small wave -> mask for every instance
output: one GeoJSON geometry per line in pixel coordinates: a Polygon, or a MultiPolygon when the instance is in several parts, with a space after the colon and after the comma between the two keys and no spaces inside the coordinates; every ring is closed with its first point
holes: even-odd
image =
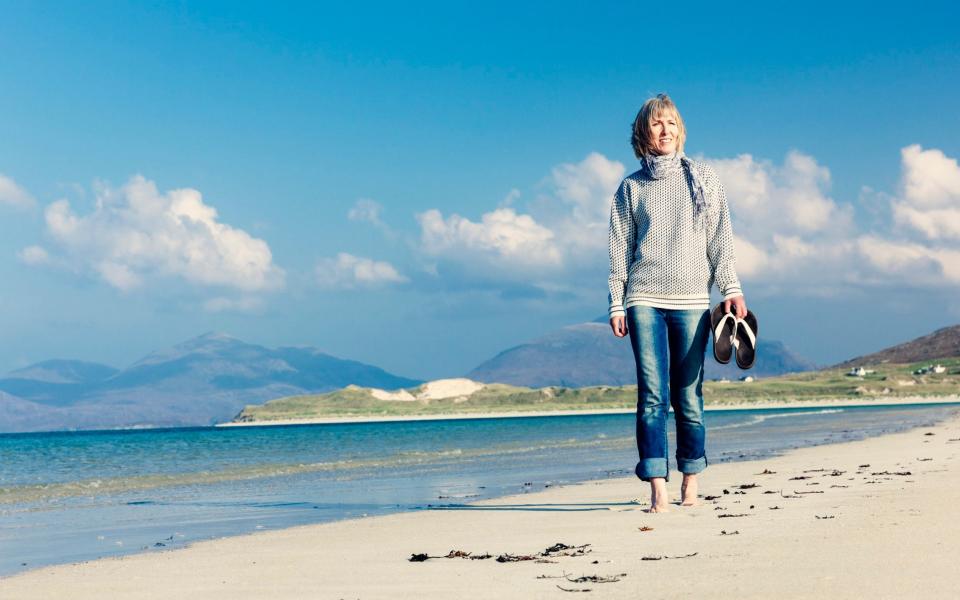
{"type": "Polygon", "coordinates": [[[714,431],[732,429],[757,425],[763,422],[771,419],[820,414],[828,414],[844,412],[843,408],[826,408],[817,410],[805,411],[777,413],[768,415],[752,415],[750,420],[748,421],[713,427],[709,427],[709,431],[714,431]]]}
{"type": "Polygon", "coordinates": [[[88,497],[139,491],[174,486],[202,485],[300,474],[329,472],[335,475],[345,474],[353,479],[357,472],[364,470],[415,467],[419,470],[432,466],[461,461],[576,448],[606,447],[628,442],[631,438],[598,439],[586,440],[571,438],[562,441],[531,445],[518,443],[471,449],[453,448],[431,451],[404,451],[390,456],[367,459],[348,459],[328,462],[248,465],[211,471],[180,473],[165,473],[113,478],[100,478],[58,483],[22,485],[0,488],[0,505],[39,502],[75,497],[88,497]]]}

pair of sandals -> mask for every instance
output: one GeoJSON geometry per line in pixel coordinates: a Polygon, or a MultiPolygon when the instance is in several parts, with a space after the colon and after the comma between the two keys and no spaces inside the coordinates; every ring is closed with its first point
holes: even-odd
{"type": "Polygon", "coordinates": [[[750,369],[755,362],[758,327],[756,316],[749,309],[744,319],[737,318],[733,313],[723,311],[723,304],[719,303],[713,310],[711,314],[711,323],[713,331],[713,344],[714,356],[719,363],[726,364],[735,356],[738,367],[742,369],[750,369]]]}

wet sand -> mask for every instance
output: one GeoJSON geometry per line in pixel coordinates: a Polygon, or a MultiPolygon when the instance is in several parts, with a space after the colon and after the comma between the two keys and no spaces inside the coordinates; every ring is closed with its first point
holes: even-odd
{"type": "MultiPolygon", "coordinates": [[[[291,528],[197,543],[189,547],[38,569],[0,580],[0,598],[252,598],[567,598],[576,593],[606,598],[770,598],[889,598],[952,597],[958,585],[952,576],[960,554],[960,416],[935,426],[853,442],[804,448],[776,458],[711,465],[701,476],[701,506],[685,508],[673,503],[669,514],[647,514],[648,487],[634,477],[580,483],[450,508],[291,528]],[[454,551],[490,558],[441,558],[454,551]],[[418,563],[408,560],[417,553],[432,557],[418,563]]],[[[668,485],[674,503],[679,497],[680,475],[674,472],[668,485]]]]}

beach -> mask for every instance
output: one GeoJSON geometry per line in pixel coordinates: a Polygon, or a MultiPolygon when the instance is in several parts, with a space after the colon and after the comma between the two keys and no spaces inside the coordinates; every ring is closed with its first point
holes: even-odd
{"type": "MultiPolygon", "coordinates": [[[[682,507],[674,503],[667,514],[647,514],[648,486],[631,476],[565,485],[443,508],[303,526],[194,543],[190,547],[42,568],[0,579],[0,597],[17,599],[69,597],[73,600],[88,598],[564,598],[578,592],[606,598],[779,597],[883,598],[949,597],[958,585],[951,575],[960,554],[960,522],[955,517],[960,498],[960,417],[954,416],[937,424],[867,439],[796,449],[779,456],[712,465],[701,475],[701,506],[682,507]],[[430,556],[425,561],[409,561],[416,553],[430,556]],[[455,557],[458,551],[478,559],[455,557]]],[[[675,471],[668,485],[673,503],[678,500],[680,477],[675,471]]]]}

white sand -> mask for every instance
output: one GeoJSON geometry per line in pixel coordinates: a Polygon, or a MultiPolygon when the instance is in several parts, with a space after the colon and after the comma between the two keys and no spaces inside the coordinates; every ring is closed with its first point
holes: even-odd
{"type": "Polygon", "coordinates": [[[431,381],[423,384],[421,392],[417,394],[417,399],[442,399],[458,397],[468,397],[475,392],[483,388],[484,384],[465,378],[451,378],[431,381]]]}
{"type": "MultiPolygon", "coordinates": [[[[570,594],[557,588],[592,589],[592,598],[946,598],[957,596],[956,566],[960,557],[960,416],[939,425],[861,441],[799,449],[779,458],[711,465],[701,476],[701,494],[719,496],[694,508],[672,506],[669,514],[648,514],[630,499],[646,495],[647,486],[633,477],[590,482],[475,503],[470,508],[409,513],[294,528],[197,543],[188,548],[44,568],[0,580],[0,598],[23,600],[38,598],[154,598],[245,599],[282,598],[445,598],[570,598],[570,594]],[[570,545],[590,544],[588,555],[555,557],[548,563],[438,558],[416,563],[407,560],[414,552],[442,556],[454,549],[496,555],[537,553],[558,542],[570,545]],[[555,577],[624,574],[614,583],[576,583],[555,577]],[[758,484],[738,495],[738,484],[758,484]],[[721,519],[722,514],[747,515],[721,519]]],[[[675,473],[669,484],[671,494],[678,495],[680,478],[675,473]]]]}
{"type": "Polygon", "coordinates": [[[348,389],[367,389],[375,399],[387,401],[409,401],[457,398],[467,398],[475,392],[483,388],[484,384],[465,378],[451,378],[431,381],[420,386],[420,391],[415,395],[404,389],[389,391],[377,388],[364,388],[354,385],[347,386],[348,389]]]}
{"type": "Polygon", "coordinates": [[[373,397],[380,400],[391,401],[415,401],[418,399],[405,389],[403,389],[393,392],[388,391],[376,388],[371,388],[370,391],[373,397]]]}

